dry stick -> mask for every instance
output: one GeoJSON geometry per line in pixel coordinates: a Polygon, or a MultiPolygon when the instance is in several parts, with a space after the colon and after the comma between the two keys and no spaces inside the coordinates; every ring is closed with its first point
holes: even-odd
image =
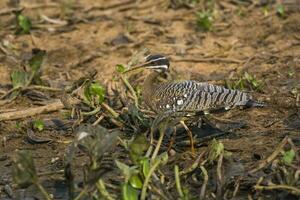
{"type": "Polygon", "coordinates": [[[98,179],[100,180],[96,183],[96,185],[98,189],[98,190],[104,198],[104,199],[109,200],[114,200],[116,199],[112,197],[107,190],[105,184],[102,179],[98,179]]]}
{"type": "MultiPolygon", "coordinates": [[[[160,131],[160,135],[155,149],[151,157],[151,162],[152,160],[153,162],[156,157],[158,153],[164,137],[165,131],[166,130],[161,131],[160,129],[159,133],[160,131]]],[[[151,132],[153,133],[152,130],[151,132]]]]}
{"type": "Polygon", "coordinates": [[[104,107],[102,108],[106,109],[114,118],[118,118],[119,116],[119,114],[107,104],[104,102],[100,104],[104,107]]]}
{"type": "Polygon", "coordinates": [[[103,120],[104,116],[102,114],[92,125],[92,126],[96,126],[97,125],[103,120]]]}
{"type": "Polygon", "coordinates": [[[121,74],[120,76],[122,80],[133,96],[135,104],[135,105],[138,109],[138,99],[134,90],[126,78],[121,74]]]}
{"type": "Polygon", "coordinates": [[[52,200],[52,199],[44,188],[40,183],[35,183],[35,184],[38,189],[42,194],[46,200],[52,200]]]}
{"type": "Polygon", "coordinates": [[[172,61],[175,62],[215,62],[232,63],[245,63],[243,62],[245,61],[241,60],[226,58],[215,57],[209,58],[177,58],[176,57],[172,58],[172,61]]]}
{"type": "Polygon", "coordinates": [[[146,199],[147,189],[150,179],[156,168],[159,166],[160,162],[155,162],[151,168],[150,168],[149,172],[145,178],[142,189],[141,194],[141,198],[139,199],[144,200],[146,199]]]}
{"type": "Polygon", "coordinates": [[[222,168],[221,170],[222,166],[223,158],[224,154],[223,156],[224,153],[222,152],[219,157],[217,164],[217,199],[223,199],[221,198],[222,192],[222,168]]]}
{"type": "Polygon", "coordinates": [[[176,188],[179,195],[180,199],[183,199],[184,197],[184,196],[181,185],[180,180],[179,169],[178,165],[175,165],[174,169],[175,173],[175,178],[176,188]]]}
{"type": "Polygon", "coordinates": [[[234,199],[238,192],[240,185],[241,178],[240,176],[236,182],[232,197],[232,199],[234,199]]]}
{"type": "Polygon", "coordinates": [[[180,123],[184,128],[187,132],[189,136],[190,141],[190,145],[192,154],[195,154],[195,150],[194,145],[193,135],[191,131],[187,126],[183,120],[181,120],[180,123]]]}
{"type": "Polygon", "coordinates": [[[201,200],[205,199],[206,185],[207,187],[208,179],[208,173],[204,166],[202,165],[201,164],[200,168],[203,174],[203,179],[204,179],[201,189],[199,199],[201,200]]]}
{"type": "Polygon", "coordinates": [[[31,85],[33,86],[29,86],[24,89],[31,89],[42,90],[54,92],[59,92],[64,90],[60,88],[49,87],[40,85],[31,85]]]}
{"type": "MultiPolygon", "coordinates": [[[[193,171],[199,166],[201,158],[203,157],[206,152],[205,149],[204,151],[200,153],[192,164],[192,165],[185,169],[180,172],[180,175],[184,175],[189,173],[193,171]]],[[[202,163],[201,165],[203,165],[202,163]]]]}
{"type": "Polygon", "coordinates": [[[299,188],[287,185],[278,185],[264,186],[256,185],[254,188],[257,190],[273,190],[277,189],[284,190],[288,190],[292,193],[296,195],[300,196],[300,190],[299,188]]]}
{"type": "Polygon", "coordinates": [[[272,162],[277,156],[281,151],[286,144],[287,144],[289,138],[287,135],[282,141],[271,155],[266,159],[259,163],[258,167],[251,170],[248,172],[251,174],[256,172],[263,168],[272,162]]]}
{"type": "Polygon", "coordinates": [[[128,0],[130,1],[121,2],[123,1],[116,3],[104,6],[100,5],[102,6],[96,6],[98,5],[90,7],[84,10],[83,12],[89,12],[93,10],[107,10],[117,8],[123,6],[125,6],[129,4],[135,3],[135,1],[133,0],[128,0]]]}
{"type": "Polygon", "coordinates": [[[164,193],[157,188],[158,187],[153,187],[152,190],[158,194],[161,198],[165,200],[169,200],[170,199],[166,196],[164,195],[166,194],[162,194],[164,193]]]}
{"type": "Polygon", "coordinates": [[[58,102],[51,103],[47,105],[34,108],[30,108],[26,110],[21,110],[12,112],[4,113],[0,114],[0,121],[11,120],[12,120],[29,117],[32,116],[43,113],[51,112],[59,110],[64,108],[64,105],[60,102],[62,101],[56,101],[58,102]]]}
{"type": "Polygon", "coordinates": [[[275,185],[265,186],[261,186],[260,184],[263,180],[264,178],[262,177],[261,176],[254,187],[254,189],[259,190],[272,190],[277,189],[286,190],[290,190],[291,192],[292,193],[296,195],[300,195],[300,189],[297,188],[292,186],[286,185],[275,185]]]}

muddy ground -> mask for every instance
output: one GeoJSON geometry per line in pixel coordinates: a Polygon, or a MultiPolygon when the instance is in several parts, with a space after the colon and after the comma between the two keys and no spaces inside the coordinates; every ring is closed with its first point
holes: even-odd
{"type": "MultiPolygon", "coordinates": [[[[229,189],[223,189],[222,198],[226,197],[225,191],[231,191],[233,199],[296,199],[298,195],[287,189],[255,190],[254,186],[260,177],[270,177],[268,165],[253,176],[244,175],[270,156],[286,136],[299,156],[300,140],[300,121],[299,102],[300,80],[300,1],[240,1],[236,0],[216,1],[169,1],[165,0],[149,1],[129,0],[125,1],[59,0],[55,1],[33,0],[16,1],[2,0],[0,6],[0,94],[3,95],[12,88],[10,76],[14,70],[22,70],[30,57],[33,48],[46,50],[46,57],[43,63],[41,78],[48,87],[64,89],[80,78],[88,76],[94,69],[98,72],[94,78],[107,87],[109,91],[104,102],[120,113],[134,101],[129,96],[123,104],[114,103],[114,99],[119,98],[111,90],[115,83],[120,81],[115,66],[119,64],[127,64],[134,55],[146,48],[152,53],[166,54],[171,60],[171,76],[175,79],[191,79],[223,85],[229,80],[237,81],[246,71],[263,84],[260,91],[246,86],[258,100],[266,102],[272,106],[264,108],[235,110],[215,115],[220,119],[240,122],[244,125],[231,131],[233,133],[217,139],[223,143],[226,150],[232,153],[230,161],[223,160],[223,176],[232,171],[234,178],[229,189]],[[22,13],[30,18],[33,26],[29,34],[15,34],[15,16],[12,11],[22,7],[26,8],[22,13]],[[208,8],[213,10],[214,19],[211,30],[203,31],[197,24],[197,17],[195,13],[208,8]],[[283,14],[277,13],[280,5],[285,9],[283,14]],[[226,164],[232,168],[225,168],[226,164]]],[[[24,189],[19,189],[12,179],[13,156],[16,149],[28,150],[32,152],[37,171],[40,175],[39,180],[54,199],[68,199],[68,192],[63,173],[66,149],[75,137],[75,128],[80,124],[92,124],[107,111],[102,108],[94,117],[84,117],[80,122],[77,115],[70,117],[70,108],[58,109],[54,111],[17,119],[0,120],[0,199],[43,199],[34,186],[24,189]],[[42,119],[48,128],[40,132],[34,130],[34,134],[44,141],[28,141],[28,133],[32,128],[32,121],[42,119]],[[64,124],[59,129],[52,119],[64,124]]],[[[190,152],[188,142],[182,142],[182,134],[177,134],[177,141],[169,154],[169,161],[157,175],[163,177],[168,199],[178,199],[179,195],[174,184],[174,164],[178,164],[180,171],[190,166],[207,147],[207,142],[198,142],[194,156],[190,152]]],[[[33,89],[27,89],[11,102],[5,98],[1,99],[0,114],[23,111],[29,108],[48,105],[62,98],[64,92],[33,89]]],[[[200,170],[196,168],[196,172],[181,177],[182,186],[189,190],[190,198],[198,198],[203,181],[200,170]]],[[[115,166],[115,171],[107,173],[104,179],[109,191],[116,200],[121,196],[120,184],[125,180],[115,166]]],[[[77,152],[77,160],[73,167],[80,192],[82,185],[82,168],[87,159],[83,152],[77,152]]],[[[105,159],[112,166],[114,158],[130,164],[127,151],[119,145],[105,159]]],[[[209,183],[206,189],[206,199],[221,198],[217,195],[214,171],[210,172],[209,183]]],[[[148,72],[144,71],[128,79],[134,87],[141,84],[148,72]]],[[[118,127],[106,114],[100,124],[110,129],[118,127]]],[[[122,139],[129,139],[136,133],[132,130],[123,131],[122,139]]],[[[157,191],[148,190],[149,198],[158,199],[162,198],[157,191]]],[[[299,172],[299,157],[291,168],[299,172]]],[[[165,140],[160,151],[166,151],[168,141],[165,140]]],[[[147,113],[148,108],[141,102],[141,109],[147,113]]],[[[299,179],[292,185],[299,190],[299,179]]],[[[117,90],[126,90],[126,87],[117,87],[117,90]]],[[[200,137],[195,130],[195,138],[200,137]]],[[[230,184],[224,181],[223,185],[230,184]]]]}

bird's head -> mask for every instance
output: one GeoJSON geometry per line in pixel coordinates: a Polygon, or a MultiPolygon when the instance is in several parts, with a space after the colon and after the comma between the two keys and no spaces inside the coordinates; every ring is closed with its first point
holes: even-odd
{"type": "Polygon", "coordinates": [[[147,68],[145,69],[152,69],[160,73],[162,73],[168,70],[170,65],[169,59],[166,57],[162,55],[156,54],[152,55],[145,56],[146,62],[140,66],[147,68]]]}
{"type": "Polygon", "coordinates": [[[136,67],[130,68],[132,69],[127,70],[127,72],[132,71],[143,68],[150,69],[154,70],[159,73],[163,73],[167,71],[168,71],[170,64],[169,59],[165,56],[157,54],[151,54],[145,57],[145,62],[140,65],[136,67]]]}

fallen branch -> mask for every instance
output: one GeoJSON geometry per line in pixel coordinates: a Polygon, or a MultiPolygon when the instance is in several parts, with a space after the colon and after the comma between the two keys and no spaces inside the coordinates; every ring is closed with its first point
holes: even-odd
{"type": "Polygon", "coordinates": [[[254,173],[265,167],[269,164],[276,158],[283,148],[288,142],[289,137],[287,135],[282,141],[271,155],[267,158],[259,163],[258,167],[253,169],[249,171],[250,174],[254,173]]]}
{"type": "MultiPolygon", "coordinates": [[[[25,110],[21,110],[4,113],[1,113],[0,116],[0,121],[4,121],[11,120],[19,119],[29,117],[40,114],[45,113],[51,112],[63,109],[65,107],[63,103],[61,101],[57,101],[47,105],[33,108],[30,108],[25,110]]],[[[73,105],[80,103],[79,101],[74,100],[70,102],[73,105]]]]}
{"type": "Polygon", "coordinates": [[[3,15],[13,14],[13,12],[18,11],[25,9],[27,10],[32,9],[39,9],[44,8],[42,9],[49,8],[55,8],[60,7],[60,4],[56,3],[48,3],[44,4],[40,4],[24,6],[16,8],[7,8],[0,10],[0,16],[3,15]]]}
{"type": "Polygon", "coordinates": [[[102,10],[100,11],[114,9],[119,7],[126,6],[129,4],[135,3],[135,1],[133,0],[127,0],[129,1],[121,2],[123,1],[116,3],[112,4],[103,6],[104,5],[94,5],[84,10],[83,12],[90,12],[94,10],[102,10]]]}
{"type": "Polygon", "coordinates": [[[200,168],[202,172],[203,176],[203,180],[204,179],[202,184],[200,192],[200,196],[199,199],[201,200],[205,199],[206,188],[208,181],[208,173],[204,166],[202,165],[201,164],[200,168]]]}
{"type": "Polygon", "coordinates": [[[121,76],[120,74],[121,79],[125,85],[129,90],[133,97],[135,105],[138,109],[139,105],[138,102],[138,98],[133,88],[125,77],[121,74],[121,76]]]}
{"type": "Polygon", "coordinates": [[[214,62],[212,63],[216,62],[231,63],[244,63],[244,61],[242,60],[227,58],[214,57],[210,58],[184,58],[172,57],[172,61],[175,62],[214,62]]]}
{"type": "Polygon", "coordinates": [[[255,186],[254,187],[255,190],[287,190],[293,194],[299,196],[300,196],[300,189],[293,186],[285,185],[281,184],[277,185],[273,184],[272,185],[264,186],[260,185],[264,178],[262,176],[257,182],[255,186]]]}
{"type": "Polygon", "coordinates": [[[223,185],[222,176],[222,169],[223,157],[224,157],[223,153],[221,153],[218,160],[217,165],[217,199],[222,199],[222,189],[223,185]]]}

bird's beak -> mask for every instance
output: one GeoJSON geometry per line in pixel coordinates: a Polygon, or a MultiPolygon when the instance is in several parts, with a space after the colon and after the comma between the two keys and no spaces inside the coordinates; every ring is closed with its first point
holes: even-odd
{"type": "Polygon", "coordinates": [[[151,62],[146,62],[138,66],[133,67],[125,71],[124,74],[129,73],[133,71],[139,70],[140,69],[147,68],[147,65],[151,62]]]}

